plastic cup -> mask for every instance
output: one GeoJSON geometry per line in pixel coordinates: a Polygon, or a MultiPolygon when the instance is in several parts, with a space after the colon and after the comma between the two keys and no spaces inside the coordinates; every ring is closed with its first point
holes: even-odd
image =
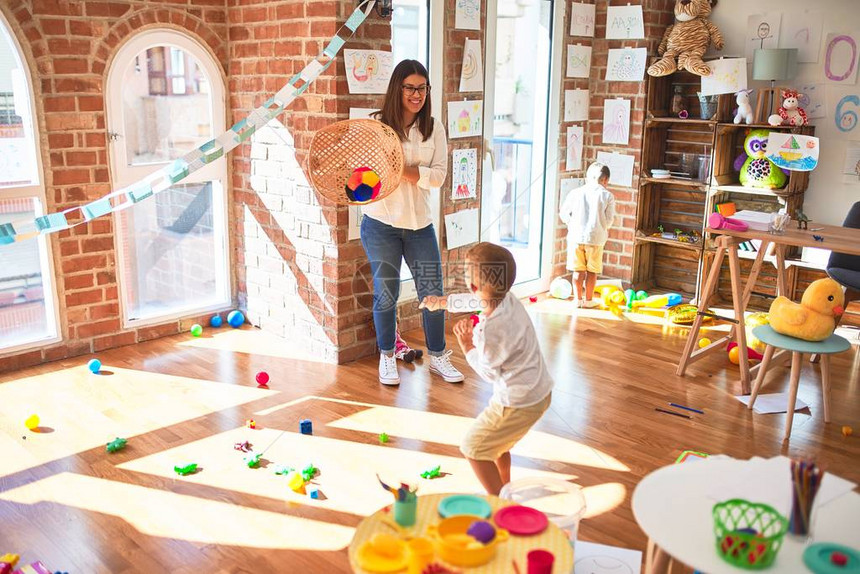
{"type": "Polygon", "coordinates": [[[417,503],[417,496],[411,493],[409,493],[404,501],[395,501],[393,507],[393,516],[396,523],[403,527],[411,527],[416,523],[417,503]]]}
{"type": "Polygon", "coordinates": [[[531,550],[527,555],[527,574],[552,574],[552,572],[554,561],[554,556],[551,552],[541,549],[531,550]]]}
{"type": "Polygon", "coordinates": [[[424,537],[418,537],[407,542],[408,564],[407,574],[422,574],[429,565],[433,562],[434,554],[434,547],[432,541],[424,537]]]}

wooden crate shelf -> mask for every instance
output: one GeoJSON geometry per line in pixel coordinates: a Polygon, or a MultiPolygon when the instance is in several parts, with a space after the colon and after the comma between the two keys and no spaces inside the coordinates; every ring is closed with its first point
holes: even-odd
{"type": "Polygon", "coordinates": [[[640,183],[645,183],[657,185],[671,185],[695,188],[705,192],[708,186],[704,183],[697,180],[689,180],[681,178],[676,178],[674,177],[668,178],[640,177],[640,183]]]}
{"type": "Polygon", "coordinates": [[[653,235],[658,230],[654,230],[647,233],[637,231],[635,238],[634,237],[635,242],[646,242],[667,245],[683,249],[695,251],[702,251],[704,247],[701,241],[697,243],[684,242],[653,235]]]}

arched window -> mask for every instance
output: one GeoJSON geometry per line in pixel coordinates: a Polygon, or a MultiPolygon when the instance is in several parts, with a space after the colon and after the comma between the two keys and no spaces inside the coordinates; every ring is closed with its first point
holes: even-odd
{"type": "MultiPolygon", "coordinates": [[[[30,220],[45,213],[45,196],[41,165],[37,144],[39,140],[34,118],[32,84],[19,45],[2,13],[0,13],[0,225],[21,220],[30,220]]],[[[57,341],[57,316],[53,272],[48,242],[44,236],[17,242],[0,244],[0,354],[16,351],[23,348],[57,341]]]]}
{"type": "MultiPolygon", "coordinates": [[[[226,306],[231,300],[226,202],[227,170],[226,158],[222,158],[193,173],[177,184],[116,214],[119,281],[124,321],[127,326],[155,322],[226,306]]],[[[107,117],[114,188],[128,186],[226,130],[225,91],[223,79],[215,60],[198,42],[179,32],[163,30],[141,32],[125,44],[117,54],[109,70],[107,96],[107,117]]]]}

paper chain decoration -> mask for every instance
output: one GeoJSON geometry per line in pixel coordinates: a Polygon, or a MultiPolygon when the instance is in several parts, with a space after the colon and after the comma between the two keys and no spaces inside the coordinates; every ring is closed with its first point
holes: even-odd
{"type": "Polygon", "coordinates": [[[75,227],[112,212],[121,211],[163,191],[178,183],[202,167],[223,157],[278,115],[306,90],[317,77],[330,66],[343,45],[351,38],[375,5],[376,0],[366,0],[359,5],[318,56],[310,62],[270,99],[224,133],[137,182],[84,205],[32,219],[24,219],[0,225],[0,246],[75,227]],[[345,38],[340,35],[345,29],[350,31],[345,38]],[[71,215],[79,211],[77,218],[71,215]]]}

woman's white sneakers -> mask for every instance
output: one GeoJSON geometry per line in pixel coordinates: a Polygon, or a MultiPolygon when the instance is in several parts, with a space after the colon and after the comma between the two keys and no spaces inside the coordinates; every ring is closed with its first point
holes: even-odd
{"type": "Polygon", "coordinates": [[[464,381],[464,375],[454,367],[450,361],[450,357],[453,351],[449,350],[440,356],[430,356],[430,363],[429,367],[430,371],[439,375],[447,382],[452,383],[458,383],[464,381]]]}
{"type": "Polygon", "coordinates": [[[397,369],[397,361],[394,355],[389,356],[384,353],[380,353],[379,370],[379,382],[385,385],[395,386],[400,384],[400,378],[397,369]]]}

